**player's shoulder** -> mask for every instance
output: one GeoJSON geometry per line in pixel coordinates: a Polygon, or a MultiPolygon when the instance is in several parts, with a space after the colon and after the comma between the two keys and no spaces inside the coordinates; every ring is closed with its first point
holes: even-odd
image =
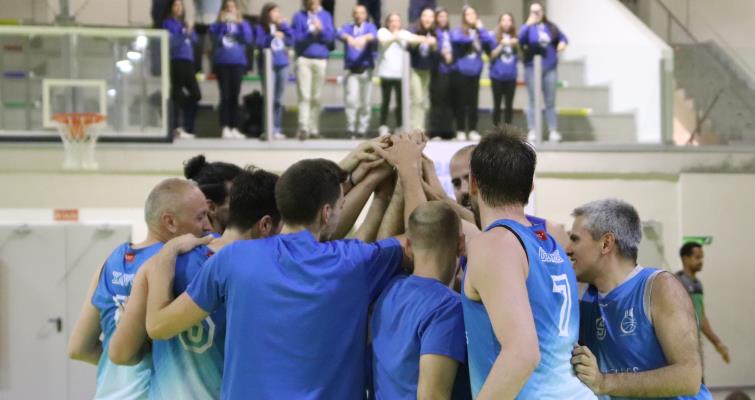
{"type": "Polygon", "coordinates": [[[481,233],[471,238],[468,244],[468,249],[469,253],[478,252],[483,252],[484,255],[488,251],[495,251],[496,257],[503,252],[507,252],[514,246],[521,249],[521,243],[519,237],[509,229],[502,227],[498,227],[481,233]]]}
{"type": "Polygon", "coordinates": [[[111,268],[124,265],[123,264],[126,260],[127,254],[130,254],[131,246],[130,242],[124,242],[116,247],[110,254],[106,259],[104,264],[104,268],[111,268]]]}
{"type": "Polygon", "coordinates": [[[683,284],[676,275],[664,270],[658,270],[652,275],[651,290],[652,307],[661,306],[659,307],[673,306],[687,299],[689,295],[683,284]]]}

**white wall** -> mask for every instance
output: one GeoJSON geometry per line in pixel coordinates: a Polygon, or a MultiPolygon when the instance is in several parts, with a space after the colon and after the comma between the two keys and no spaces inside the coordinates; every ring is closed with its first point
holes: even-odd
{"type": "Polygon", "coordinates": [[[671,49],[625,7],[616,0],[560,0],[550,2],[547,11],[549,18],[557,24],[569,38],[570,44],[563,57],[570,59],[585,59],[587,83],[591,85],[606,84],[611,87],[610,110],[616,112],[636,112],[638,142],[659,143],[662,137],[661,96],[661,59],[672,59],[671,49]]]}

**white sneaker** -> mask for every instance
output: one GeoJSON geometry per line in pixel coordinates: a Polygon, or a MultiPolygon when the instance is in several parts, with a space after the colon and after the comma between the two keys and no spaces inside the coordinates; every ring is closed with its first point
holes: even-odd
{"type": "Polygon", "coordinates": [[[379,127],[379,135],[382,136],[390,135],[390,131],[388,127],[389,126],[383,125],[379,127]]]}
{"type": "Polygon", "coordinates": [[[551,130],[549,133],[549,136],[548,141],[553,143],[557,143],[562,141],[562,136],[559,132],[555,130],[551,130]]]}
{"type": "Polygon", "coordinates": [[[232,128],[231,131],[232,134],[234,139],[246,139],[246,136],[242,133],[236,128],[232,128]]]}
{"type": "Polygon", "coordinates": [[[474,141],[480,141],[481,139],[481,135],[476,131],[474,130],[470,132],[468,136],[469,140],[474,141]]]}
{"type": "Polygon", "coordinates": [[[274,132],[273,135],[273,139],[276,140],[285,140],[287,137],[283,134],[280,132],[274,132]]]}
{"type": "Polygon", "coordinates": [[[305,129],[299,129],[297,133],[297,138],[301,141],[303,141],[307,139],[308,135],[305,129]]]}
{"type": "Polygon", "coordinates": [[[457,131],[456,135],[456,139],[460,141],[464,141],[468,140],[467,135],[465,132],[461,131],[457,131]]]}
{"type": "Polygon", "coordinates": [[[194,139],[195,135],[190,133],[186,131],[183,128],[179,127],[175,130],[174,134],[174,138],[177,139],[194,139]]]}
{"type": "Polygon", "coordinates": [[[222,130],[221,137],[224,139],[233,139],[235,138],[233,134],[231,129],[228,127],[223,127],[222,130]]]}
{"type": "Polygon", "coordinates": [[[533,130],[529,130],[527,137],[528,142],[533,143],[534,145],[536,138],[536,132],[533,128],[533,130]]]}
{"type": "Polygon", "coordinates": [[[308,138],[313,139],[319,139],[321,137],[319,132],[313,131],[312,131],[308,134],[308,138]]]}

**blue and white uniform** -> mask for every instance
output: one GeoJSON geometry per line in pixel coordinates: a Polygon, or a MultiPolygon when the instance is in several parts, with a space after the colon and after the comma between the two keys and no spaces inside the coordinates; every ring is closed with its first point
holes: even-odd
{"type": "MultiPolygon", "coordinates": [[[[154,363],[154,374],[150,388],[150,399],[219,399],[221,390],[225,328],[225,308],[221,306],[203,321],[169,340],[154,340],[152,347],[152,355],[154,363]]],[[[205,263],[213,254],[212,250],[206,246],[199,246],[177,258],[173,292],[176,297],[183,293],[189,284],[202,268],[205,263]]]]}
{"type": "MultiPolygon", "coordinates": [[[[576,278],[570,262],[563,249],[546,231],[544,222],[526,226],[512,220],[502,219],[491,224],[486,231],[496,228],[508,229],[517,236],[523,247],[529,261],[529,267],[526,286],[535,324],[541,358],[540,362],[518,395],[517,399],[595,399],[594,395],[573,373],[571,359],[573,346],[578,340],[579,324],[578,292],[576,278]]],[[[495,334],[484,304],[467,298],[462,291],[462,301],[467,338],[470,378],[474,398],[479,393],[501,348],[495,334]]]]}
{"type": "Polygon", "coordinates": [[[131,366],[120,366],[111,362],[108,355],[110,339],[115,331],[121,313],[130,295],[133,280],[139,268],[145,262],[162,248],[163,243],[158,243],[142,248],[136,249],[129,243],[124,243],[114,250],[104,264],[97,287],[91,300],[94,307],[100,312],[100,324],[103,335],[103,351],[97,366],[96,389],[95,399],[111,399],[115,400],[134,399],[147,399],[152,371],[152,358],[150,353],[145,354],[138,364],[131,366]]]}
{"type": "MultiPolygon", "coordinates": [[[[582,343],[588,347],[597,358],[599,368],[602,373],[634,373],[658,369],[668,365],[656,334],[651,316],[650,295],[653,280],[661,270],[653,268],[645,268],[638,266],[623,283],[606,294],[600,294],[595,286],[590,285],[580,301],[581,316],[580,335],[582,343]]],[[[701,384],[699,393],[694,396],[667,397],[663,399],[713,399],[707,388],[701,384]]],[[[613,399],[630,399],[626,397],[609,397],[613,399]]]]}

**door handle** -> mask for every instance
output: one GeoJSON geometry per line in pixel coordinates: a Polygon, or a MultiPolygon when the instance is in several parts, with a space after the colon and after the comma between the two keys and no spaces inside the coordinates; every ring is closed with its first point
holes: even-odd
{"type": "Polygon", "coordinates": [[[56,330],[58,333],[62,332],[62,318],[58,317],[54,318],[52,318],[48,319],[47,323],[54,323],[56,326],[56,330]]]}

